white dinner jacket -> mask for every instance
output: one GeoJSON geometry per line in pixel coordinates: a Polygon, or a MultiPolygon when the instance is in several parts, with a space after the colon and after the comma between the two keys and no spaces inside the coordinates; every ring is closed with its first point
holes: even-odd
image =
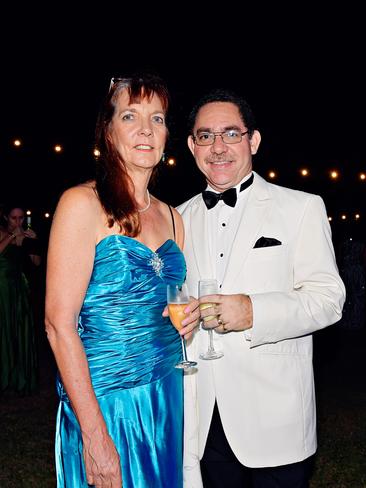
{"type": "MultiPolygon", "coordinates": [[[[220,292],[224,294],[244,293],[251,296],[253,308],[253,328],[247,332],[214,333],[216,347],[223,350],[225,356],[216,360],[199,360],[199,351],[207,349],[208,337],[205,330],[197,331],[188,347],[188,358],[198,360],[198,370],[185,376],[185,453],[184,468],[185,488],[198,488],[203,485],[200,479],[199,462],[203,454],[216,398],[225,434],[235,455],[243,465],[250,467],[268,467],[298,462],[312,455],[316,449],[316,421],[312,358],[312,333],[340,320],[346,291],[337,271],[329,224],[323,201],[319,196],[270,184],[254,172],[254,181],[237,230],[220,292]],[[253,248],[259,237],[278,239],[282,245],[253,248]]],[[[191,296],[197,296],[198,279],[215,277],[215,257],[209,255],[207,210],[200,194],[178,207],[185,224],[185,243],[184,252],[187,264],[187,281],[191,296]]]]}

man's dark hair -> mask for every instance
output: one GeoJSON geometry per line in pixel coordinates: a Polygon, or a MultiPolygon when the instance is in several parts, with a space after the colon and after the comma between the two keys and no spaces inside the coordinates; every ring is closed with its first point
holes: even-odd
{"type": "Polygon", "coordinates": [[[249,137],[251,137],[256,127],[256,123],[254,115],[251,108],[245,99],[244,99],[233,91],[225,89],[215,89],[201,97],[191,111],[188,118],[188,130],[190,134],[193,134],[193,129],[199,110],[205,105],[209,103],[220,102],[228,102],[237,106],[242,120],[248,130],[249,137]]]}

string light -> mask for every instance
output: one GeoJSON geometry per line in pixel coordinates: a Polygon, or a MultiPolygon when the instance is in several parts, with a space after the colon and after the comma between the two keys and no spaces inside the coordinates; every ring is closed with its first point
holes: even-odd
{"type": "Polygon", "coordinates": [[[170,166],[174,166],[176,165],[176,161],[175,158],[171,157],[169,159],[168,157],[167,164],[170,166]]]}
{"type": "MultiPolygon", "coordinates": [[[[340,217],[341,221],[353,220],[354,221],[360,221],[361,217],[361,214],[357,212],[349,215],[348,217],[346,213],[338,214],[340,216],[328,216],[328,221],[332,222],[340,217]]],[[[352,175],[354,184],[358,181],[361,182],[366,182],[366,171],[360,171],[352,175]]],[[[327,172],[329,178],[335,181],[339,179],[341,175],[340,171],[336,169],[332,169],[327,172]]],[[[298,167],[296,171],[303,177],[308,177],[311,173],[311,168],[305,167],[298,167]]],[[[11,143],[13,147],[18,148],[24,145],[22,139],[16,138],[18,139],[13,139],[11,143]]],[[[175,157],[169,157],[166,161],[167,166],[174,168],[177,164],[175,157]]],[[[278,173],[274,170],[270,170],[268,173],[268,178],[272,180],[278,178],[278,173]]],[[[57,153],[61,153],[64,149],[61,143],[53,146],[53,150],[57,153]]],[[[94,158],[100,158],[100,152],[98,148],[94,147],[93,152],[94,158]]],[[[27,210],[26,214],[29,221],[31,220],[32,211],[27,210]]],[[[43,214],[45,219],[49,219],[51,215],[48,211],[43,214]]],[[[351,192],[351,184],[349,184],[350,190],[351,192]]]]}
{"type": "MultiPolygon", "coordinates": [[[[335,180],[339,178],[340,174],[338,170],[333,169],[329,171],[329,175],[331,179],[335,180]]],[[[310,171],[309,168],[303,167],[298,170],[301,175],[305,177],[310,175],[310,171]]],[[[167,165],[172,167],[176,166],[176,160],[174,157],[170,157],[167,161],[167,165]]],[[[56,153],[61,153],[64,149],[61,144],[56,144],[53,148],[56,153]]],[[[12,143],[14,147],[19,147],[23,145],[23,142],[19,139],[14,139],[12,143]]],[[[268,172],[268,178],[274,179],[278,177],[276,171],[272,170],[268,172]]],[[[358,175],[358,179],[362,181],[366,181],[366,172],[360,172],[358,175]]],[[[96,146],[93,150],[93,154],[96,158],[100,157],[100,151],[96,146]]]]}

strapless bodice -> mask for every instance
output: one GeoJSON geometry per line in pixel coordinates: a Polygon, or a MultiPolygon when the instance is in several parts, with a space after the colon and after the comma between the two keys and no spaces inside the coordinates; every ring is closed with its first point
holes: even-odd
{"type": "MultiPolygon", "coordinates": [[[[87,357],[94,390],[98,396],[120,389],[129,388],[152,382],[169,374],[181,357],[181,348],[179,335],[168,319],[161,316],[167,302],[166,289],[168,283],[181,283],[185,280],[186,268],[183,254],[173,240],[168,240],[155,251],[133,238],[120,235],[111,235],[99,242],[96,249],[93,271],[79,317],[78,329],[87,357]]],[[[61,391],[61,397],[66,395],[61,391]]]]}

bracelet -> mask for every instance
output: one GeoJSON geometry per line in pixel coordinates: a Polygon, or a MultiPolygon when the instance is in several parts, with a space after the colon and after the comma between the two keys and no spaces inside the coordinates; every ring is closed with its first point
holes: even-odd
{"type": "Polygon", "coordinates": [[[16,234],[12,233],[9,233],[9,235],[11,238],[12,239],[16,238],[16,234]]]}

